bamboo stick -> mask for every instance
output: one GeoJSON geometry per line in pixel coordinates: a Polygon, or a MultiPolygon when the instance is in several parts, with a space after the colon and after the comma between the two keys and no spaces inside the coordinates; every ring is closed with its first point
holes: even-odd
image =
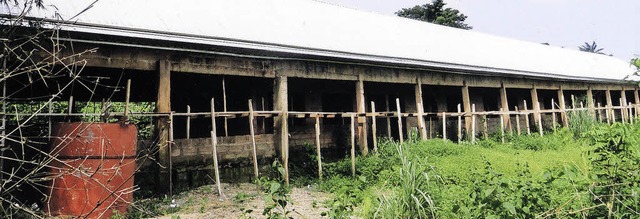
{"type": "Polygon", "coordinates": [[[519,113],[519,111],[517,106],[515,106],[515,110],[516,114],[515,113],[516,122],[516,126],[517,132],[516,130],[517,135],[521,135],[521,130],[519,116],[520,118],[519,113]]]}
{"type": "Polygon", "coordinates": [[[616,122],[615,109],[612,108],[611,111],[611,115],[612,123],[615,123],[616,122]]]}
{"type": "Polygon", "coordinates": [[[131,79],[129,79],[127,80],[126,89],[125,106],[124,113],[125,120],[128,120],[129,110],[130,95],[131,87],[131,79]]]}
{"type": "Polygon", "coordinates": [[[417,103],[417,107],[419,107],[419,109],[416,116],[418,120],[420,136],[423,139],[421,140],[426,140],[427,138],[426,128],[425,125],[423,107],[422,103],[417,103]]]}
{"type": "Polygon", "coordinates": [[[571,98],[571,102],[572,100],[571,104],[573,105],[571,105],[574,110],[576,107],[575,97],[572,93],[571,98]]]}
{"type": "MultiPolygon", "coordinates": [[[[504,127],[505,129],[504,124],[505,126],[504,121],[504,114],[500,114],[500,122],[501,126],[500,124],[501,132],[501,140],[504,145],[505,142],[505,132],[504,127]]],[[[503,111],[501,107],[500,110],[501,111],[503,111]]]]}
{"type": "Polygon", "coordinates": [[[355,118],[353,114],[351,116],[351,164],[352,176],[355,176],[355,118]]]}
{"type": "Polygon", "coordinates": [[[476,116],[475,111],[476,113],[475,104],[473,104],[471,105],[472,113],[472,121],[471,128],[472,130],[471,134],[472,134],[471,138],[472,143],[475,143],[476,139],[476,116]]]}
{"type": "Polygon", "coordinates": [[[73,96],[70,96],[68,104],[68,115],[71,115],[73,112],[73,107],[74,103],[73,96]]]}
{"type": "MultiPolygon", "coordinates": [[[[223,112],[227,112],[227,101],[226,88],[225,77],[222,77],[222,81],[223,99],[223,112]]],[[[225,136],[228,136],[228,118],[225,117],[224,120],[224,128],[225,136]]]]}
{"type": "Polygon", "coordinates": [[[599,122],[602,122],[603,118],[602,120],[602,114],[601,105],[599,101],[597,104],[597,108],[598,108],[596,112],[597,112],[598,116],[597,117],[599,122]]]}
{"type": "MultiPolygon", "coordinates": [[[[531,134],[530,127],[529,113],[527,112],[525,112],[525,123],[528,136],[529,135],[531,134]]],[[[525,111],[528,111],[528,108],[526,100],[523,100],[524,108],[525,111]]]]}
{"type": "Polygon", "coordinates": [[[459,104],[457,105],[458,115],[458,142],[462,141],[462,117],[461,108],[461,104],[459,104]]]}
{"type": "Polygon", "coordinates": [[[318,175],[320,180],[322,180],[322,167],[321,154],[320,135],[320,125],[319,114],[316,114],[315,119],[315,140],[317,156],[318,170],[318,175]]]}
{"type": "Polygon", "coordinates": [[[173,144],[174,144],[174,131],[173,126],[174,128],[173,112],[170,112],[169,119],[169,143],[168,141],[169,152],[169,196],[172,196],[172,192],[173,186],[172,182],[173,177],[172,170],[173,170],[172,163],[172,156],[171,156],[173,144]]]}
{"type": "MultiPolygon", "coordinates": [[[[186,121],[186,139],[190,139],[190,131],[191,121],[191,117],[192,116],[188,115],[186,121]]],[[[187,105],[187,113],[190,114],[191,112],[191,110],[190,105],[187,105]]]]}
{"type": "Polygon", "coordinates": [[[633,113],[631,105],[632,106],[631,102],[630,101],[627,106],[628,112],[628,116],[629,122],[630,124],[634,124],[633,117],[633,113]]]}
{"type": "Polygon", "coordinates": [[[399,98],[396,98],[396,102],[398,122],[399,141],[402,145],[403,141],[403,137],[402,122],[402,117],[401,113],[400,102],[399,98]]]}
{"type": "Polygon", "coordinates": [[[553,121],[552,123],[554,132],[556,131],[557,123],[557,119],[555,111],[556,107],[555,109],[555,102],[553,98],[551,100],[552,109],[554,112],[552,114],[552,121],[553,121]]]}
{"type": "Polygon", "coordinates": [[[252,144],[252,151],[253,161],[254,171],[254,175],[257,179],[259,175],[258,165],[257,156],[257,149],[255,136],[254,121],[254,115],[252,99],[248,99],[248,106],[250,114],[249,117],[249,125],[251,138],[252,144]]]}
{"type": "Polygon", "coordinates": [[[443,140],[447,140],[446,135],[447,137],[446,132],[446,116],[445,112],[442,112],[442,136],[443,140]]]}
{"type": "Polygon", "coordinates": [[[376,115],[375,102],[371,101],[372,119],[372,131],[373,147],[374,152],[377,153],[378,147],[377,136],[377,132],[376,115]]]}
{"type": "MultiPolygon", "coordinates": [[[[386,116],[387,132],[388,138],[390,139],[392,138],[391,133],[391,123],[390,125],[391,118],[388,116],[386,116]]],[[[390,112],[389,96],[387,95],[385,95],[386,113],[390,112]]]]}
{"type": "Polygon", "coordinates": [[[429,137],[427,138],[431,138],[429,139],[433,138],[433,126],[432,117],[429,117],[429,137]]]}
{"type": "Polygon", "coordinates": [[[625,114],[624,103],[622,102],[622,98],[619,98],[619,104],[621,116],[621,120],[622,124],[625,124],[626,118],[625,119],[625,114]]]}
{"type": "Polygon", "coordinates": [[[211,102],[211,112],[212,128],[211,135],[212,149],[213,153],[212,155],[214,163],[214,172],[216,184],[219,196],[222,197],[225,195],[222,192],[219,175],[218,163],[217,150],[217,143],[216,124],[215,119],[216,115],[215,114],[214,100],[212,97],[211,102]]]}
{"type": "MultiPolygon", "coordinates": [[[[538,121],[538,128],[540,136],[543,136],[544,134],[542,120],[542,115],[541,115],[537,117],[538,121]]],[[[540,103],[541,102],[537,102],[538,108],[539,109],[541,108],[540,103]]]]}

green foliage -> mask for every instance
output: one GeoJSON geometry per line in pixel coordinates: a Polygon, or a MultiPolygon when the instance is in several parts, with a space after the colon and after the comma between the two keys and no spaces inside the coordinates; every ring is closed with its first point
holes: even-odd
{"type": "Polygon", "coordinates": [[[603,48],[597,48],[597,43],[596,45],[595,41],[591,41],[593,42],[590,45],[588,42],[584,42],[584,44],[578,47],[580,51],[582,51],[591,53],[602,54],[606,54],[602,52],[603,50],[603,48]]]}
{"type": "Polygon", "coordinates": [[[272,165],[272,170],[279,174],[275,178],[263,177],[259,178],[257,183],[259,184],[266,193],[265,200],[265,207],[262,213],[265,216],[270,219],[274,219],[293,218],[290,216],[293,211],[287,209],[288,204],[291,202],[290,191],[291,193],[291,188],[285,184],[284,177],[285,176],[284,167],[276,159],[272,165]]]}
{"type": "Polygon", "coordinates": [[[467,17],[457,9],[449,8],[445,8],[446,3],[442,0],[433,0],[432,2],[422,5],[417,5],[413,7],[409,8],[404,8],[394,13],[398,16],[442,25],[447,26],[463,29],[472,29],[472,27],[465,23],[467,17]]]}
{"type": "Polygon", "coordinates": [[[405,155],[402,145],[396,145],[397,151],[402,163],[398,170],[394,171],[397,175],[394,174],[397,181],[391,185],[394,189],[390,190],[388,195],[384,194],[380,195],[377,200],[378,204],[378,208],[373,214],[374,218],[435,218],[435,204],[433,199],[430,194],[433,189],[434,191],[437,187],[432,181],[433,176],[430,165],[426,162],[426,159],[410,159],[405,155]]]}
{"type": "Polygon", "coordinates": [[[593,205],[601,207],[593,209],[592,216],[599,217],[603,217],[628,218],[635,216],[640,212],[640,197],[637,196],[640,189],[640,170],[638,167],[640,164],[640,153],[638,145],[639,141],[640,130],[639,126],[626,125],[619,123],[614,123],[613,125],[593,130],[591,134],[596,144],[596,148],[590,152],[590,158],[592,166],[592,173],[596,183],[593,189],[593,205]]]}

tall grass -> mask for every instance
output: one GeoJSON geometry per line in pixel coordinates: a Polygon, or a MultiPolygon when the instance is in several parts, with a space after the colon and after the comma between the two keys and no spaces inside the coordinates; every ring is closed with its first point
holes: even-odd
{"type": "Polygon", "coordinates": [[[388,194],[383,194],[378,197],[378,208],[373,214],[373,218],[435,218],[435,204],[429,192],[435,186],[429,169],[431,167],[425,159],[409,159],[405,154],[402,144],[394,144],[397,150],[397,154],[401,161],[400,167],[396,170],[397,174],[398,182],[388,194]]]}

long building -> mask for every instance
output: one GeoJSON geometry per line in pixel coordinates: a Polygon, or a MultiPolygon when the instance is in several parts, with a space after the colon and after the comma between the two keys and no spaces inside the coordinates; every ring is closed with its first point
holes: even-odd
{"type": "MultiPolygon", "coordinates": [[[[258,159],[281,155],[288,158],[289,147],[315,143],[315,115],[321,111],[319,142],[324,153],[344,154],[349,149],[350,115],[355,116],[357,144],[361,154],[371,150],[374,135],[395,138],[407,138],[409,131],[416,130],[422,138],[442,138],[457,141],[502,131],[551,130],[557,124],[568,125],[567,109],[587,108],[600,118],[619,120],[637,113],[634,107],[629,115],[624,107],[639,105],[638,86],[625,78],[634,72],[629,63],[610,56],[583,52],[531,42],[527,42],[396,17],[359,11],[313,0],[261,0],[174,1],[160,0],[132,1],[120,0],[95,2],[91,0],[64,1],[50,0],[46,9],[32,8],[25,20],[46,22],[41,28],[55,30],[55,57],[75,57],[64,62],[82,61],[82,77],[103,78],[97,91],[89,92],[81,87],[61,93],[59,100],[67,100],[72,95],[76,102],[101,100],[124,101],[123,90],[115,92],[108,86],[121,86],[128,79],[132,79],[131,98],[133,102],[154,102],[156,112],[161,114],[156,123],[161,163],[209,165],[211,157],[210,134],[212,127],[210,116],[212,98],[215,111],[224,115],[217,119],[218,155],[223,163],[252,159],[252,140],[249,129],[248,100],[259,115],[253,120],[258,159]],[[372,121],[372,101],[378,112],[385,112],[372,121]],[[458,133],[458,116],[464,120],[463,134],[458,133]],[[400,125],[391,112],[403,112],[400,125]],[[170,137],[175,145],[169,148],[166,142],[170,137]],[[372,133],[374,120],[377,125],[376,133],[372,133]],[[513,112],[503,116],[499,112],[513,112]]],[[[2,4],[2,19],[9,20],[20,14],[22,8],[2,4]]],[[[34,85],[29,94],[22,91],[21,96],[37,96],[48,90],[34,85]]],[[[9,90],[22,87],[8,84],[9,90]]]]}

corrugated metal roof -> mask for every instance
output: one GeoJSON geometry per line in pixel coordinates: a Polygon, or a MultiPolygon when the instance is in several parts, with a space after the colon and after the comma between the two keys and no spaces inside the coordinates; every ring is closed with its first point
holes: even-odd
{"type": "MultiPolygon", "coordinates": [[[[564,79],[619,81],[634,71],[628,62],[612,57],[500,37],[469,30],[456,29],[408,19],[359,11],[317,1],[303,0],[217,0],[213,1],[125,0],[98,1],[88,10],[76,16],[95,0],[48,0],[46,4],[56,6],[45,9],[33,9],[31,16],[57,19],[62,18],[71,22],[62,26],[66,29],[94,33],[235,47],[371,61],[383,63],[402,64],[431,67],[443,67],[463,70],[491,72],[506,74],[564,79]]],[[[16,10],[2,5],[2,14],[16,13],[16,10]]]]}

